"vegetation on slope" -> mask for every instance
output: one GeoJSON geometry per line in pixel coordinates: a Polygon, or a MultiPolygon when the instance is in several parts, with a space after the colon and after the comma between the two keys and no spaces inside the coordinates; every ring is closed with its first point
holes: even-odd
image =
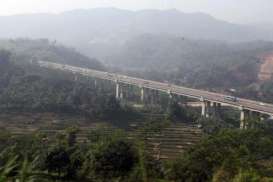
{"type": "MultiPolygon", "coordinates": [[[[109,135],[100,135],[99,131],[95,137],[82,145],[75,142],[77,129],[71,128],[65,133],[50,138],[42,133],[27,135],[18,137],[10,135],[7,131],[0,131],[0,181],[74,181],[120,181],[133,182],[162,181],[192,182],[201,181],[212,181],[216,182],[229,181],[272,181],[273,175],[272,165],[273,147],[272,125],[258,125],[255,129],[243,130],[221,130],[217,122],[203,121],[217,124],[215,128],[202,142],[185,153],[177,160],[164,163],[156,160],[144,152],[141,138],[137,140],[128,140],[128,136],[124,133],[113,133],[109,135]]],[[[61,73],[55,73],[50,77],[39,74],[30,74],[25,68],[14,63],[13,54],[8,51],[0,51],[0,95],[1,111],[5,110],[28,111],[33,112],[37,111],[42,112],[51,111],[56,112],[83,113],[92,117],[107,120],[120,120],[124,115],[133,114],[130,110],[125,110],[109,91],[109,84],[102,84],[99,88],[81,82],[76,82],[61,73]]],[[[197,120],[195,112],[186,109],[175,102],[169,105],[167,119],[173,121],[183,120],[188,121],[197,120]]],[[[148,126],[147,127],[155,131],[161,129],[164,125],[148,126]]],[[[224,118],[222,122],[230,124],[234,122],[224,118]]]]}
{"type": "Polygon", "coordinates": [[[272,80],[268,80],[267,83],[261,82],[258,78],[260,67],[263,62],[262,55],[272,52],[273,48],[273,42],[268,42],[260,41],[244,43],[231,43],[207,40],[193,40],[182,37],[161,35],[144,35],[135,38],[129,41],[114,54],[109,61],[110,64],[113,63],[117,70],[123,71],[138,77],[143,77],[149,79],[172,83],[180,85],[227,93],[254,99],[266,100],[270,97],[266,94],[270,93],[268,86],[272,80]],[[235,89],[237,93],[230,93],[230,89],[235,89]]]}
{"type": "Polygon", "coordinates": [[[5,131],[1,131],[0,140],[0,148],[1,152],[0,159],[0,179],[3,181],[21,180],[19,181],[69,181],[73,182],[82,181],[90,182],[94,181],[98,182],[102,181],[139,182],[155,181],[196,182],[200,181],[204,182],[208,181],[217,182],[269,181],[273,181],[273,163],[272,159],[273,153],[273,147],[272,124],[269,126],[262,125],[256,129],[242,130],[222,130],[205,138],[198,144],[176,159],[172,161],[158,161],[145,152],[145,147],[141,138],[134,140],[129,140],[126,133],[119,131],[108,134],[100,133],[100,130],[91,132],[89,140],[83,143],[76,143],[77,128],[68,128],[65,133],[59,133],[55,136],[48,136],[44,133],[36,133],[23,135],[18,137],[12,136],[5,131]]]}
{"type": "Polygon", "coordinates": [[[216,182],[229,181],[273,181],[273,173],[272,168],[273,162],[272,158],[273,154],[273,141],[272,130],[265,129],[250,129],[246,131],[232,130],[223,130],[205,139],[189,151],[173,164],[173,176],[176,181],[212,181],[216,182]]]}
{"type": "Polygon", "coordinates": [[[75,114],[83,114],[89,117],[115,121],[121,117],[130,116],[125,112],[129,112],[132,116],[136,116],[132,112],[121,107],[119,102],[114,97],[110,86],[101,82],[102,86],[98,89],[96,87],[93,80],[86,80],[86,82],[74,81],[73,78],[61,73],[47,71],[42,69],[33,71],[31,66],[24,69],[26,67],[19,66],[12,62],[12,54],[7,51],[0,51],[0,61],[1,65],[0,80],[0,103],[1,111],[18,111],[22,112],[26,111],[31,112],[59,112],[75,114]],[[37,74],[30,74],[30,69],[37,74]],[[107,87],[103,87],[103,85],[107,85],[107,87]],[[43,72],[47,73],[44,76],[43,72]]]}
{"type": "Polygon", "coordinates": [[[218,41],[198,40],[191,40],[183,37],[167,36],[143,35],[129,41],[123,46],[116,56],[113,56],[111,62],[120,63],[120,65],[129,69],[151,71],[160,73],[161,72],[166,73],[166,75],[160,75],[162,80],[166,77],[178,83],[189,84],[198,87],[218,87],[243,86],[255,82],[257,78],[259,63],[259,56],[266,52],[273,50],[273,44],[269,42],[257,42],[233,44],[218,41]]]}
{"type": "Polygon", "coordinates": [[[98,60],[89,58],[79,53],[72,48],[68,48],[58,44],[56,41],[52,42],[46,39],[33,40],[27,39],[15,39],[13,40],[0,40],[0,49],[4,49],[12,52],[11,60],[19,64],[29,62],[32,60],[39,60],[44,61],[55,62],[63,64],[67,64],[77,66],[91,68],[101,70],[105,69],[103,66],[98,60]]]}

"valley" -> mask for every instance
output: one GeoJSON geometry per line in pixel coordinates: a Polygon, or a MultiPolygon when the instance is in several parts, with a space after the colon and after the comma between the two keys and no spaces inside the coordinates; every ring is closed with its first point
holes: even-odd
{"type": "MultiPolygon", "coordinates": [[[[53,10],[43,12],[0,16],[0,182],[168,182],[269,182],[273,180],[273,29],[269,22],[229,21],[199,10],[193,12],[180,10],[191,4],[179,2],[184,6],[179,9],[154,8],[145,10],[136,5],[145,3],[140,1],[130,4],[134,8],[125,9],[96,6],[90,9],[74,9],[82,0],[58,4],[61,0],[40,6],[53,10]],[[73,9],[62,12],[56,9],[72,5],[73,9]]],[[[271,5],[266,5],[260,0],[258,6],[252,7],[255,0],[248,3],[248,8],[259,9],[259,16],[248,16],[260,19],[270,12],[271,5]]],[[[227,11],[229,4],[225,1],[215,8],[216,0],[209,8],[219,10],[224,15],[231,11],[234,17],[242,14],[234,9],[227,11]]],[[[246,6],[243,2],[244,12],[240,19],[246,18],[246,6]]],[[[29,3],[29,8],[36,6],[40,1],[29,3]]],[[[240,2],[236,2],[233,7],[239,8],[240,2]]],[[[3,1],[0,7],[8,8],[3,1]]],[[[86,0],[86,5],[95,2],[86,0]]]]}

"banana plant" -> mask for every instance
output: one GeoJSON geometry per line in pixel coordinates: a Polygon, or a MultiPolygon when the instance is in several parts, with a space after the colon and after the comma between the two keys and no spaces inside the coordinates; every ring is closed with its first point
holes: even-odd
{"type": "Polygon", "coordinates": [[[11,176],[10,176],[11,174],[18,166],[17,162],[18,156],[16,156],[8,160],[4,166],[0,168],[0,182],[7,182],[11,180],[11,176]]]}

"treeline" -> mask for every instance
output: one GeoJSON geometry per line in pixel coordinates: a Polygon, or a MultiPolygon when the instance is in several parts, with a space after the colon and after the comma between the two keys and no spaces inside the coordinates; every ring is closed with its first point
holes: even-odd
{"type": "Polygon", "coordinates": [[[273,163],[272,157],[273,153],[273,148],[272,121],[270,126],[261,126],[255,129],[250,129],[245,131],[233,130],[223,130],[205,139],[199,144],[194,147],[190,150],[178,160],[174,162],[173,167],[174,177],[175,181],[203,181],[224,182],[222,181],[231,182],[241,182],[245,181],[258,182],[265,182],[273,180],[273,171],[272,167],[273,163]]]}
{"type": "Polygon", "coordinates": [[[98,131],[94,134],[90,134],[90,142],[82,144],[77,144],[76,141],[77,128],[67,128],[65,133],[59,133],[54,137],[39,133],[16,137],[10,135],[2,130],[0,138],[1,142],[0,147],[1,147],[0,180],[4,182],[11,181],[18,181],[23,182],[32,181],[37,182],[48,181],[93,181],[124,180],[131,175],[131,181],[135,181],[134,171],[137,171],[140,165],[139,160],[139,152],[141,149],[136,148],[132,141],[127,140],[122,132],[117,132],[108,136],[103,134],[98,131]]]}

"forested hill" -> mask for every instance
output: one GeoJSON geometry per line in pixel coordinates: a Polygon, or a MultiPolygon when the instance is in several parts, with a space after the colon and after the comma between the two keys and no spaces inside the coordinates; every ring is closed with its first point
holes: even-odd
{"type": "Polygon", "coordinates": [[[221,41],[188,39],[188,38],[177,36],[159,35],[145,34],[131,39],[124,44],[107,62],[116,64],[131,69],[140,69],[173,70],[179,67],[192,67],[197,66],[201,67],[215,65],[222,65],[223,67],[253,62],[253,60],[257,61],[261,55],[273,51],[273,42],[260,41],[256,41],[244,43],[229,43],[221,41]],[[158,65],[155,68],[154,65],[158,65]]]}
{"type": "Polygon", "coordinates": [[[11,57],[12,61],[18,63],[16,64],[24,63],[28,62],[32,60],[40,60],[59,63],[90,68],[102,70],[106,69],[104,67],[98,60],[90,58],[81,54],[74,49],[65,47],[57,43],[56,41],[52,42],[46,39],[33,40],[27,39],[3,40],[3,38],[0,42],[0,50],[2,49],[10,51],[12,55],[11,57]]]}
{"type": "Polygon", "coordinates": [[[27,66],[14,63],[12,57],[14,53],[4,50],[0,50],[0,108],[1,112],[10,112],[14,111],[19,112],[53,112],[75,114],[82,114],[96,119],[101,118],[107,120],[115,121],[119,116],[123,116],[123,112],[119,106],[119,104],[112,95],[111,87],[98,90],[94,85],[89,83],[93,80],[75,81],[73,75],[53,70],[49,70],[33,66],[27,65],[27,66]],[[108,108],[110,104],[113,108],[108,108]]]}
{"type": "Polygon", "coordinates": [[[128,41],[116,51],[116,53],[112,55],[109,64],[113,63],[113,66],[122,67],[126,70],[134,70],[135,72],[144,71],[159,72],[162,78],[168,79],[168,75],[175,77],[176,81],[202,87],[243,86],[253,83],[257,81],[260,67],[262,61],[261,56],[273,51],[273,42],[257,41],[253,42],[232,44],[227,42],[203,40],[195,40],[174,36],[158,36],[149,34],[140,36],[128,41]]]}

